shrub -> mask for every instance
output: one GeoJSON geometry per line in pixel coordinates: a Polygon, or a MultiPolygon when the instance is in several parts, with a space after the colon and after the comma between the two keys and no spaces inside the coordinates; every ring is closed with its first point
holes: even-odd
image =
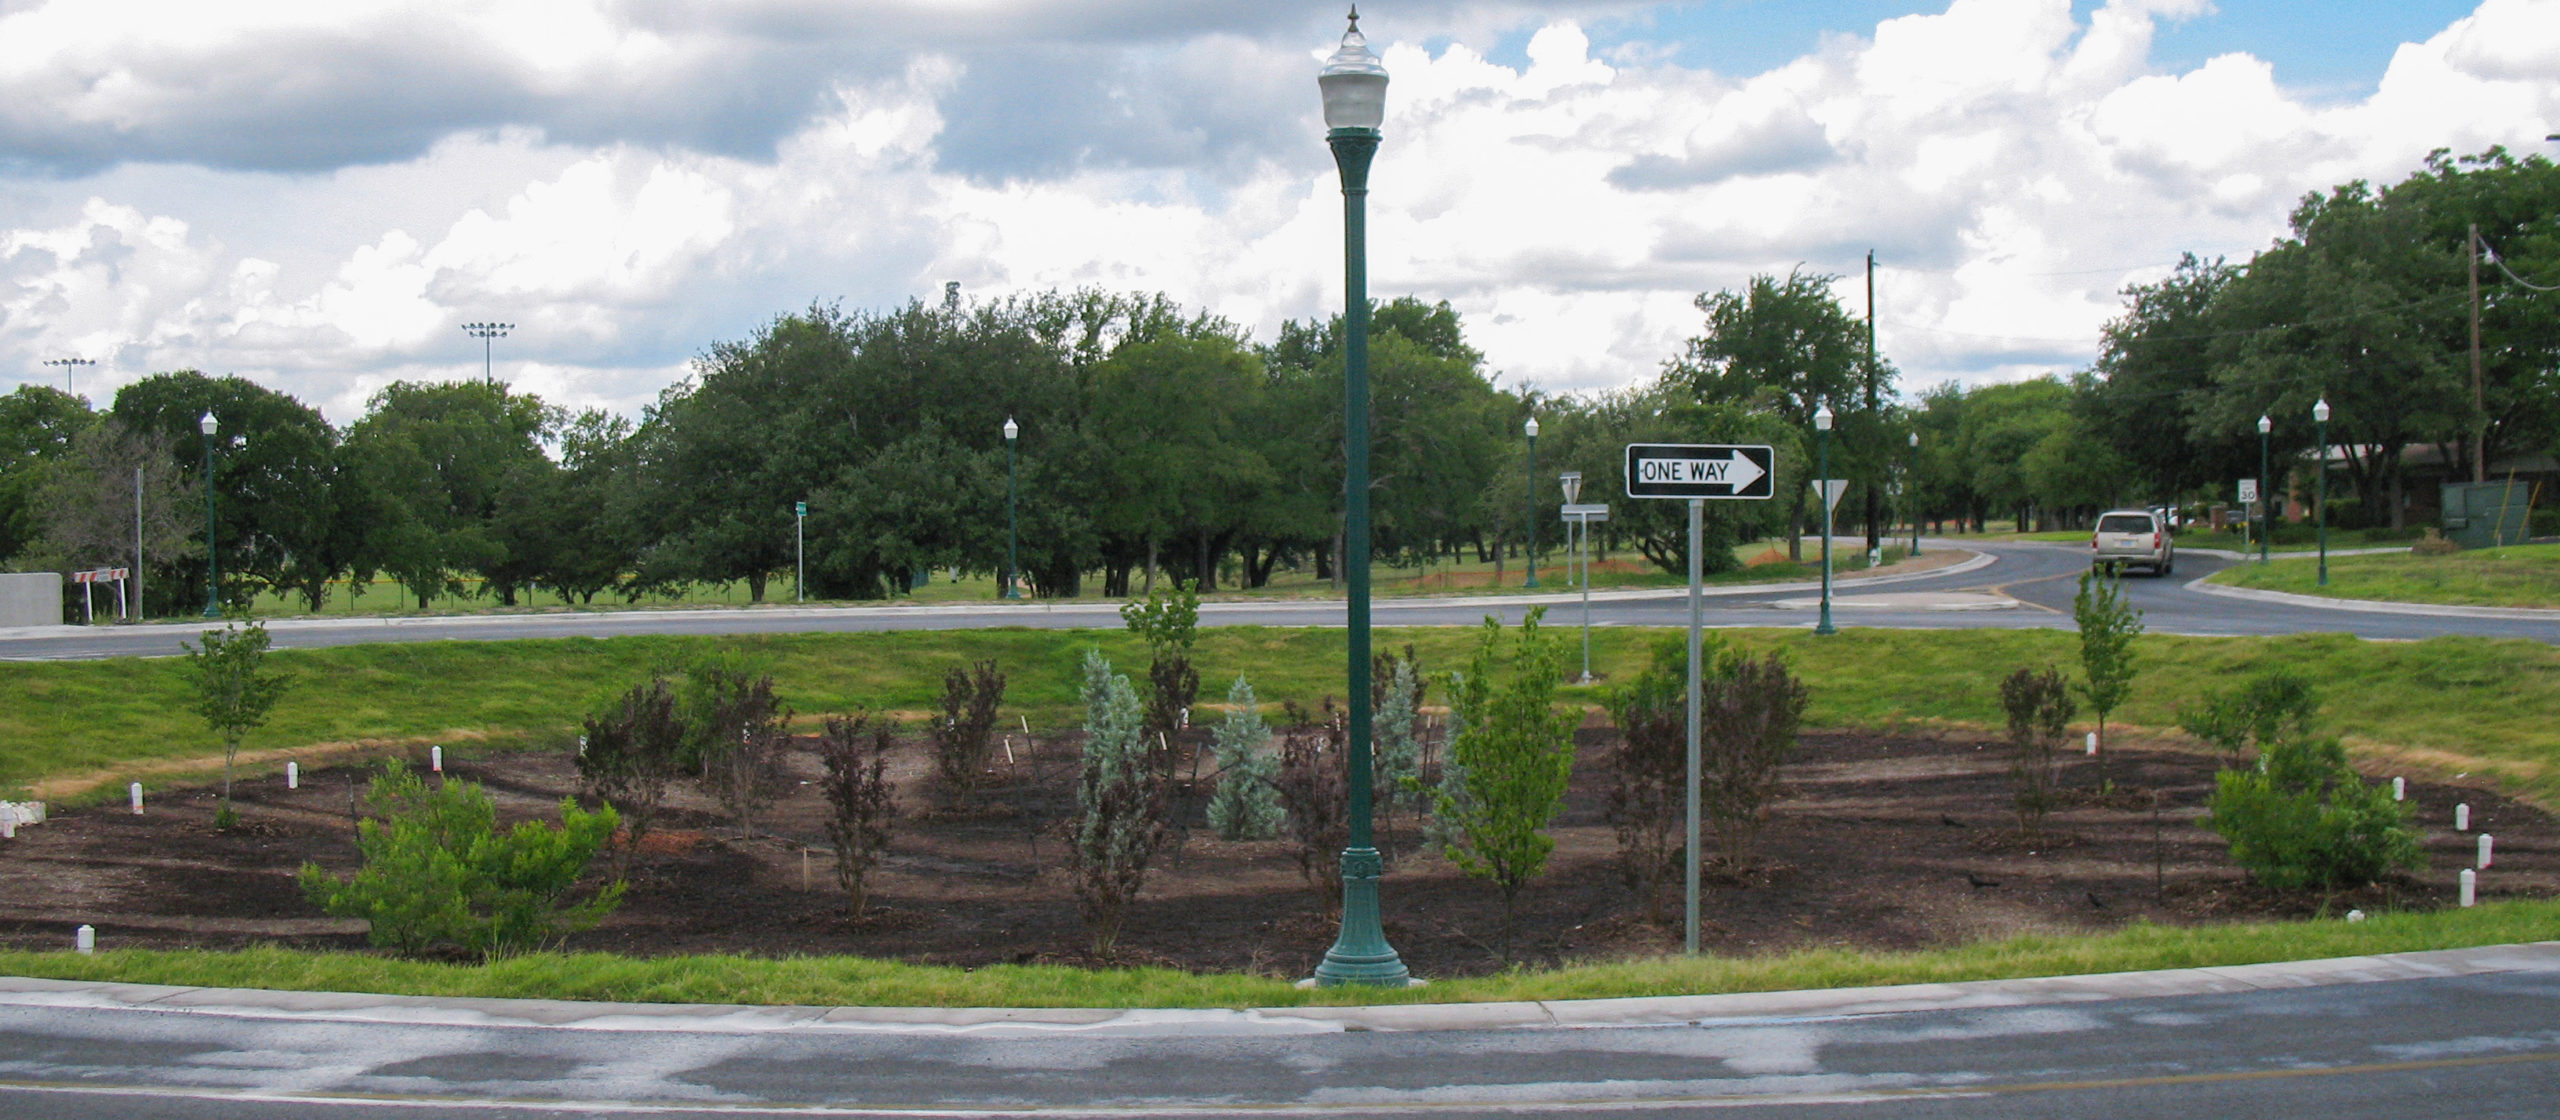
{"type": "Polygon", "coordinates": [[[887,758],[895,742],[892,722],[858,713],[851,717],[827,717],[818,743],[823,772],[819,790],[828,807],[827,834],[836,852],[835,879],[849,896],[850,916],[859,919],[867,906],[867,874],[886,853],[897,808],[885,773],[887,758]]]}
{"type": "Polygon", "coordinates": [[[2410,824],[2411,805],[2393,801],[2386,789],[2366,784],[2347,762],[2338,740],[2285,737],[2262,745],[2258,767],[2221,770],[2205,824],[2229,841],[2232,856],[2254,879],[2271,888],[2332,890],[2370,883],[2392,868],[2416,868],[2421,861],[2416,835],[2410,824]]]}
{"type": "Polygon", "coordinates": [[[1421,707],[1426,687],[1412,648],[1409,644],[1401,657],[1386,653],[1373,659],[1372,685],[1373,697],[1372,771],[1377,803],[1390,828],[1396,810],[1402,804],[1418,814],[1428,806],[1416,790],[1421,770],[1421,707]]]}
{"type": "Polygon", "coordinates": [[[693,733],[702,786],[734,817],[744,837],[753,838],[756,813],[781,795],[788,783],[782,767],[789,712],[775,699],[771,675],[748,676],[727,668],[713,667],[697,671],[695,702],[698,715],[686,721],[693,733]]]}
{"type": "MultiPolygon", "coordinates": [[[[1686,713],[1686,639],[1668,639],[1657,644],[1649,667],[1630,682],[1607,693],[1606,704],[1622,740],[1608,762],[1610,785],[1603,813],[1618,843],[1618,867],[1622,881],[1635,895],[1648,921],[1661,922],[1663,889],[1677,873],[1685,851],[1686,713]]],[[[1707,633],[1701,640],[1722,646],[1721,636],[1707,633]]]]}
{"type": "Polygon", "coordinates": [[[1240,676],[1231,687],[1226,700],[1231,709],[1214,734],[1218,782],[1207,808],[1207,822],[1216,835],[1225,840],[1262,840],[1276,835],[1286,816],[1273,783],[1277,763],[1268,749],[1271,731],[1259,713],[1256,696],[1247,680],[1240,676]]]}
{"type": "Polygon", "coordinates": [[[2048,669],[2041,673],[2022,667],[2003,681],[2000,691],[2007,722],[2007,733],[2012,759],[2013,802],[2023,833],[2031,837],[2039,835],[2046,815],[2054,803],[2055,757],[2075,710],[2068,687],[2058,671],[2048,669]]]}
{"type": "Polygon", "coordinates": [[[244,734],[264,724],[274,706],[290,683],[289,678],[266,669],[262,662],[272,640],[263,625],[252,622],[245,631],[227,623],[222,631],[204,631],[199,644],[181,643],[197,692],[197,711],[223,742],[224,762],[221,802],[216,819],[217,828],[228,828],[237,820],[230,799],[234,764],[244,734]]]}
{"type": "Polygon", "coordinates": [[[1079,907],[1096,956],[1110,956],[1129,906],[1141,889],[1149,864],[1168,836],[1163,809],[1168,781],[1150,761],[1139,699],[1125,676],[1114,673],[1098,651],[1088,651],[1083,666],[1087,734],[1077,786],[1079,814],[1074,824],[1073,851],[1079,907]]]}
{"type": "Polygon", "coordinates": [[[2097,718],[2101,785],[2105,785],[2109,754],[2104,734],[2108,715],[2128,697],[2136,669],[2133,641],[2144,629],[2142,612],[2132,607],[2124,594],[2120,577],[2112,574],[2101,576],[2094,568],[2080,575],[2073,608],[2085,681],[2076,688],[2097,718]]]}
{"type": "Polygon", "coordinates": [[[1775,652],[1761,660],[1738,659],[1732,669],[1704,689],[1701,713],[1701,811],[1713,823],[1725,867],[1736,872],[1749,867],[1768,804],[1777,794],[1779,769],[1795,748],[1797,731],[1810,697],[1806,688],[1790,674],[1775,652]]]}
{"type": "Polygon", "coordinates": [[[2320,700],[2308,681],[2280,668],[2264,671],[2236,689],[2211,693],[2194,707],[2180,706],[2177,716],[2181,728],[2219,749],[2225,768],[2238,768],[2251,745],[2263,752],[2270,745],[2280,741],[2310,738],[2314,730],[2320,700]]]}
{"type": "Polygon", "coordinates": [[[560,803],[561,825],[528,820],[503,833],[495,829],[493,804],[477,783],[451,779],[432,789],[404,765],[394,760],[370,784],[366,801],[377,817],[359,822],[358,841],[364,865],[346,881],[306,862],[297,879],[307,898],[333,916],[366,919],[372,945],[411,955],[446,946],[468,949],[487,957],[548,947],[571,933],[590,928],[617,907],[626,887],[618,879],[575,903],[568,899],[597,852],[620,824],[610,805],[590,815],[568,798],[560,803]]]}
{"type": "Polygon", "coordinates": [[[586,719],[576,762],[584,792],[616,809],[624,826],[613,853],[617,876],[627,876],[673,782],[684,771],[687,735],[671,685],[662,677],[626,692],[616,710],[586,719]]]}
{"type": "Polygon", "coordinates": [[[946,791],[958,799],[972,792],[983,779],[992,760],[995,742],[994,731],[1007,680],[992,659],[965,666],[953,666],[946,674],[941,702],[941,718],[932,725],[931,735],[936,771],[946,791]]]}
{"type": "Polygon", "coordinates": [[[1292,726],[1284,733],[1274,790],[1283,808],[1287,832],[1301,876],[1328,915],[1337,912],[1341,901],[1340,855],[1349,845],[1347,727],[1328,697],[1320,723],[1306,717],[1302,711],[1293,712],[1292,726]]]}
{"type": "Polygon", "coordinates": [[[1528,882],[1542,872],[1555,843],[1545,830],[1561,807],[1573,760],[1572,732],[1579,713],[1554,704],[1564,662],[1560,644],[1540,630],[1543,608],[1532,608],[1506,653],[1501,624],[1488,617],[1468,675],[1451,683],[1452,706],[1464,723],[1450,743],[1451,762],[1464,796],[1439,796],[1435,810],[1454,836],[1444,851],[1463,872],[1493,882],[1502,895],[1504,914],[1497,955],[1508,961],[1519,895],[1528,882]]]}
{"type": "Polygon", "coordinates": [[[1150,650],[1149,690],[1143,727],[1152,750],[1151,764],[1169,778],[1175,765],[1170,747],[1171,737],[1181,729],[1184,714],[1197,698],[1199,679],[1189,657],[1197,634],[1198,597],[1175,580],[1168,589],[1150,594],[1145,600],[1125,602],[1120,611],[1125,627],[1145,640],[1150,650]]]}

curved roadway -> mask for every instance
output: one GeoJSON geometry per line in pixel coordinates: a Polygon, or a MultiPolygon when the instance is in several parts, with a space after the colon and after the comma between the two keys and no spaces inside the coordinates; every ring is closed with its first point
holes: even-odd
{"type": "MultiPolygon", "coordinates": [[[[293,619],[269,623],[277,648],[306,648],[375,642],[798,632],[845,632],[1003,627],[1118,628],[1114,603],[1008,603],[589,612],[401,618],[293,619]]],[[[1977,562],[1933,571],[1836,581],[1836,626],[1931,629],[2068,627],[2075,578],[2086,568],[2086,550],[2070,545],[1941,541],[1923,547],[1977,552],[1977,562]]],[[[2242,636],[2334,631],[2375,639],[2419,639],[2452,633],[2560,642],[2560,612],[2532,612],[2386,611],[2234,598],[2195,590],[2189,583],[2236,561],[2191,552],[2180,557],[2174,578],[2129,577],[2130,597],[2155,633],[2242,636]]],[[[169,623],[118,627],[49,627],[0,632],[0,659],[40,660],[174,655],[200,624],[169,623]]],[[[1580,598],[1570,593],[1469,598],[1380,598],[1372,608],[1379,626],[1472,625],[1490,613],[1513,623],[1533,604],[1547,604],[1552,624],[1578,624],[1580,598]]],[[[1707,622],[1715,627],[1812,626],[1811,583],[1709,588],[1707,622]]],[[[1213,601],[1202,606],[1202,625],[1340,626],[1345,612],[1340,600],[1213,601]]],[[[1590,600],[1594,625],[1683,626],[1688,618],[1684,590],[1597,591],[1590,600]]]]}

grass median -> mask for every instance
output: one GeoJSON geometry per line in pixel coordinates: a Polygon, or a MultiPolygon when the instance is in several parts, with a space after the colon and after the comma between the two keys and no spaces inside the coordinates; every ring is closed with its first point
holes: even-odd
{"type": "MultiPolygon", "coordinates": [[[[280,761],[312,752],[561,748],[573,743],[581,719],[653,673],[677,671],[714,653],[745,654],[774,674],[779,695],[806,720],[859,706],[919,721],[935,709],[948,667],[992,657],[1010,678],[1003,719],[1047,732],[1072,727],[1082,714],[1074,693],[1082,651],[1097,646],[1122,669],[1143,670],[1144,647],[1124,631],[999,630],[405,643],[278,651],[272,662],[298,681],[244,749],[280,761]]],[[[2547,730],[2560,722],[2560,648],[2531,640],[2449,637],[2417,642],[2369,642],[2338,634],[2230,639],[2147,634],[2136,642],[2142,670],[2114,725],[2173,728],[2176,707],[2256,671],[2283,666],[2318,683],[2328,725],[2368,759],[2493,775],[2509,793],[2560,807],[2560,763],[2547,730]]],[[[165,658],[0,664],[0,792],[30,789],[51,799],[112,795],[128,781],[191,782],[219,765],[219,747],[193,713],[183,662],[165,658]]],[[[1808,727],[1893,730],[1998,726],[1997,680],[2016,666],[2059,665],[2076,672],[2075,636],[2063,631],[1901,631],[1852,628],[1825,639],[1800,630],[1721,630],[1745,650],[1785,649],[1813,691],[1808,727]]],[[[1221,627],[1203,630],[1193,659],[1209,696],[1243,673],[1266,701],[1314,702],[1341,689],[1344,633],[1336,629],[1221,627]]],[[[1565,688],[1566,698],[1596,705],[1609,682],[1639,670],[1653,645],[1677,630],[1604,627],[1593,631],[1594,666],[1602,684],[1565,688]]],[[[1427,671],[1458,667],[1476,639],[1467,627],[1381,629],[1377,648],[1415,647],[1427,671]]],[[[1570,610],[1549,620],[1568,627],[1570,610]]]]}
{"type": "Polygon", "coordinates": [[[2409,553],[2330,557],[2328,586],[2319,586],[2317,561],[2306,558],[2291,558],[2262,565],[2237,565],[2213,576],[2213,581],[2234,586],[2336,598],[2448,605],[2560,609],[2560,545],[2540,544],[2432,555],[2409,553]]]}
{"type": "Polygon", "coordinates": [[[2560,901],[2494,901],[2469,910],[2382,914],[2360,923],[2329,920],[2179,928],[2144,925],[2094,937],[2024,936],[1940,950],[1889,953],[1824,950],[1757,957],[1668,957],[1453,979],[1414,989],[1298,989],[1287,978],[1150,969],[1087,970],[1055,966],[1002,965],[970,970],[850,957],[762,958],[711,956],[640,959],[601,954],[528,954],[480,965],[419,962],[355,953],[315,953],[269,948],[229,951],[0,952],[0,974],[67,980],[424,996],[809,1006],[1220,1008],[1513,1001],[1690,995],[1952,982],[2235,965],[2531,942],[2560,936],[2560,901]]]}

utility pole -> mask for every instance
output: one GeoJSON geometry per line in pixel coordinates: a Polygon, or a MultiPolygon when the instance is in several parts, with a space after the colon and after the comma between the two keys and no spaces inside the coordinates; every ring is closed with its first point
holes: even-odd
{"type": "Polygon", "coordinates": [[[2479,264],[2481,243],[2477,223],[2468,226],[2467,244],[2470,309],[2470,366],[2475,422],[2472,445],[2474,476],[2474,483],[2486,483],[2485,444],[2488,424],[2483,391],[2481,332],[2481,309],[2479,289],[2479,264]]]}
{"type": "MultiPolygon", "coordinates": [[[[1867,368],[1866,405],[1870,423],[1880,418],[1880,367],[1877,360],[1875,336],[1875,291],[1874,287],[1875,255],[1872,249],[1866,255],[1866,359],[1867,368]]],[[[1871,481],[1865,488],[1865,503],[1866,545],[1870,555],[1879,555],[1880,539],[1880,497],[1876,486],[1871,481]]]]}

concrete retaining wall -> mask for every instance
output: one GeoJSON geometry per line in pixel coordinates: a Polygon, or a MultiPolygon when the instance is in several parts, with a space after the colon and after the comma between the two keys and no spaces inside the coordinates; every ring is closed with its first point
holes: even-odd
{"type": "Polygon", "coordinates": [[[59,573],[0,573],[0,628],[62,625],[64,621],[63,608],[63,581],[59,573]]]}

